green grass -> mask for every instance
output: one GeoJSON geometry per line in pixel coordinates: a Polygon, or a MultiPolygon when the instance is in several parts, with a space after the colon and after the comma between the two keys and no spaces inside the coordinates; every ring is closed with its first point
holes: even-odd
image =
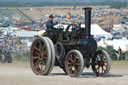
{"type": "Polygon", "coordinates": [[[6,16],[13,20],[12,17],[13,14],[15,14],[19,15],[22,19],[26,19],[26,17],[16,9],[1,9],[0,16],[0,18],[2,18],[6,16]]]}
{"type": "Polygon", "coordinates": [[[23,18],[26,19],[26,17],[16,9],[17,10],[14,10],[16,14],[20,15],[22,19],[23,18]]]}
{"type": "Polygon", "coordinates": [[[118,60],[120,61],[112,61],[112,63],[127,63],[128,65],[128,61],[122,60],[118,60]]]}
{"type": "Polygon", "coordinates": [[[15,62],[29,62],[29,53],[24,54],[12,53],[14,54],[11,54],[13,58],[14,63],[15,62]]]}
{"type": "Polygon", "coordinates": [[[24,57],[22,58],[16,58],[12,61],[15,62],[29,62],[29,58],[28,57],[24,57]]]}

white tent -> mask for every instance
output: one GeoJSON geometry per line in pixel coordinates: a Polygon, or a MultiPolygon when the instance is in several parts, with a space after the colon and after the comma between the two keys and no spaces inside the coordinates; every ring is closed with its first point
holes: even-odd
{"type": "MultiPolygon", "coordinates": [[[[111,38],[113,36],[111,34],[105,31],[97,24],[91,24],[91,34],[95,36],[105,36],[107,38],[111,38]]],[[[85,27],[85,25],[83,23],[81,27],[85,27]]]]}
{"type": "Polygon", "coordinates": [[[107,37],[111,37],[113,36],[109,33],[105,31],[97,24],[93,24],[91,27],[91,31],[92,35],[98,35],[107,37]]]}
{"type": "Polygon", "coordinates": [[[114,24],[113,26],[113,30],[118,30],[116,31],[121,30],[122,26],[121,28],[121,24],[114,24]]]}
{"type": "Polygon", "coordinates": [[[105,47],[109,45],[113,46],[114,49],[117,50],[119,49],[119,47],[124,51],[128,51],[128,40],[124,39],[116,39],[112,40],[102,40],[98,42],[98,46],[100,46],[105,47]]]}

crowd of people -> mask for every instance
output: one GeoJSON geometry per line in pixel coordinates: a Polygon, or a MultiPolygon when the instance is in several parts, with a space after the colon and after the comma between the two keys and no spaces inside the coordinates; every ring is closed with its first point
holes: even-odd
{"type": "Polygon", "coordinates": [[[10,36],[12,35],[3,37],[3,41],[0,43],[0,47],[3,48],[4,51],[11,53],[15,53],[22,54],[26,52],[28,52],[28,50],[26,46],[22,46],[21,42],[20,41],[16,36],[10,36]]]}

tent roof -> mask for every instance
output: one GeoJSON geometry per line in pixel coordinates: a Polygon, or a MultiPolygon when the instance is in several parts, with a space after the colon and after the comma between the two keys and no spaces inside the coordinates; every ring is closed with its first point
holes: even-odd
{"type": "Polygon", "coordinates": [[[35,37],[33,36],[38,35],[38,32],[32,31],[16,31],[16,33],[14,33],[16,36],[21,37],[35,37]]]}

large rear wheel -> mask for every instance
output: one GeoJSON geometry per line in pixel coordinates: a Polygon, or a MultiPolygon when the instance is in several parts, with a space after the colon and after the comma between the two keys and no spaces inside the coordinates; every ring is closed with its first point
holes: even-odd
{"type": "Polygon", "coordinates": [[[54,45],[50,38],[46,37],[44,37],[49,43],[51,50],[51,63],[49,69],[47,73],[48,74],[52,71],[55,64],[55,50],[54,45]]]}
{"type": "Polygon", "coordinates": [[[84,66],[84,62],[82,54],[77,50],[71,50],[67,55],[65,59],[65,68],[68,75],[72,77],[79,77],[83,71],[84,66]]]}
{"type": "Polygon", "coordinates": [[[39,37],[35,39],[32,44],[30,52],[30,64],[33,72],[38,75],[40,74],[41,75],[47,75],[51,64],[51,49],[48,41],[43,37],[39,37]]]}

